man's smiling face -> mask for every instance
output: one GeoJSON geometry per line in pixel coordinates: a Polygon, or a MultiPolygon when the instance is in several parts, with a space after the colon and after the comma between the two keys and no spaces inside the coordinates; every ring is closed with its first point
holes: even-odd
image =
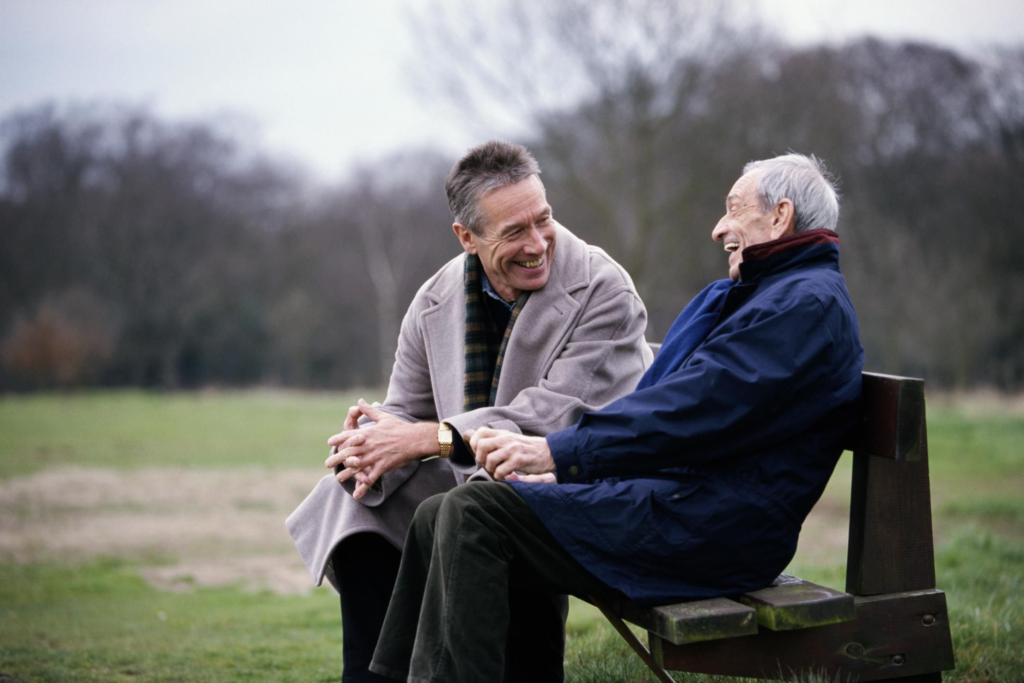
{"type": "MultiPolygon", "coordinates": [[[[729,260],[729,276],[734,282],[740,279],[740,265],[743,261],[742,251],[747,247],[782,237],[785,231],[780,232],[777,217],[777,211],[763,211],[758,194],[758,172],[754,171],[741,177],[732,188],[726,200],[726,211],[712,232],[713,240],[722,242],[726,251],[730,253],[729,260]]],[[[791,207],[793,203],[783,200],[791,207]]]]}
{"type": "Polygon", "coordinates": [[[479,206],[486,221],[479,236],[457,222],[454,227],[465,250],[469,253],[478,255],[487,277],[495,291],[506,301],[513,302],[522,291],[531,291],[543,288],[550,274],[555,245],[556,224],[542,184],[535,174],[519,182],[493,190],[479,199],[479,206]]]}

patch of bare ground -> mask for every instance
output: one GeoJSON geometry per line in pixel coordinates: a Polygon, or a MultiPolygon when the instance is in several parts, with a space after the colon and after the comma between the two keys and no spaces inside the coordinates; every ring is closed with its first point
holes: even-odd
{"type": "Polygon", "coordinates": [[[993,389],[977,389],[961,391],[939,390],[928,389],[927,394],[928,406],[959,411],[970,417],[990,417],[994,415],[1003,415],[1015,417],[1024,417],[1024,393],[1008,393],[993,389]]]}
{"type": "Polygon", "coordinates": [[[313,586],[284,526],[284,520],[316,484],[318,473],[309,469],[270,470],[240,469],[230,471],[181,468],[150,468],[134,470],[68,468],[51,470],[0,482],[0,561],[21,563],[54,561],[75,562],[97,557],[119,557],[140,561],[142,575],[159,587],[180,589],[201,586],[240,585],[248,589],[291,593],[307,591],[313,586]]]}

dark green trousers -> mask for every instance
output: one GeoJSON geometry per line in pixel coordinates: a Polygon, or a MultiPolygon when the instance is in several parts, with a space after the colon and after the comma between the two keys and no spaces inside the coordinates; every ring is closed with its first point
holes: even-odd
{"type": "Polygon", "coordinates": [[[386,677],[414,682],[550,681],[563,679],[564,615],[542,606],[553,604],[564,594],[594,595],[609,601],[623,597],[585,570],[553,538],[536,515],[509,484],[474,482],[426,500],[418,509],[408,534],[396,585],[370,669],[386,677]],[[517,653],[529,652],[531,661],[520,663],[521,676],[514,673],[516,663],[505,661],[509,638],[532,639],[531,648],[515,647],[517,653]],[[539,607],[525,611],[534,615],[510,626],[513,613],[521,613],[523,596],[531,596],[539,607]],[[510,595],[515,596],[515,609],[510,609],[510,595]]]}

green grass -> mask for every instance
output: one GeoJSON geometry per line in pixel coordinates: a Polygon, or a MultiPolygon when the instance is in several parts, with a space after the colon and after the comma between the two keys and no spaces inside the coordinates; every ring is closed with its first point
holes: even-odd
{"type": "MultiPolygon", "coordinates": [[[[135,680],[172,681],[265,680],[296,681],[336,680],[341,667],[337,601],[321,593],[304,597],[283,597],[266,594],[248,594],[232,589],[203,589],[181,594],[159,592],[138,578],[130,565],[111,559],[72,567],[48,565],[0,567],[0,643],[0,673],[27,680],[52,681],[78,680],[87,681],[135,680]]],[[[652,681],[644,665],[600,619],[593,607],[575,601],[567,632],[567,681],[652,681]]],[[[734,680],[681,675],[677,681],[734,680]]]]}
{"type": "Polygon", "coordinates": [[[72,394],[50,394],[0,398],[0,480],[50,467],[71,466],[135,467],[152,466],[191,466],[225,468],[254,465],[267,467],[298,466],[309,462],[310,454],[327,453],[326,438],[341,429],[346,410],[360,395],[374,401],[373,394],[345,394],[274,392],[211,392],[164,394],[138,391],[72,394]]]}
{"type": "MultiPolygon", "coordinates": [[[[246,592],[239,587],[201,588],[183,592],[164,592],[139,579],[140,563],[175,562],[173,557],[136,560],[115,557],[62,564],[0,564],[0,673],[21,680],[153,680],[157,681],[336,680],[340,672],[340,622],[335,594],[325,588],[304,596],[246,592]]],[[[302,467],[325,449],[326,436],[337,430],[354,395],[236,392],[162,395],[140,392],[0,398],[0,481],[60,466],[132,468],[172,465],[230,470],[239,466],[302,467]]],[[[1024,663],[1024,495],[1024,418],[996,412],[979,417],[947,405],[929,413],[929,445],[935,512],[937,584],[947,593],[958,668],[944,676],[946,681],[1021,681],[1024,663]]],[[[570,681],[654,681],[639,661],[592,607],[574,601],[568,627],[566,678],[570,681]]],[[[845,570],[841,562],[813,563],[797,558],[792,570],[810,580],[842,588],[845,570]]],[[[849,458],[845,456],[825,497],[840,505],[849,498],[849,458]]],[[[680,683],[735,680],[678,673],[680,683]]],[[[812,675],[800,680],[825,681],[812,675]]]]}
{"type": "Polygon", "coordinates": [[[307,597],[282,597],[264,593],[250,594],[231,588],[197,590],[185,593],[160,592],[146,584],[128,565],[113,559],[72,566],[41,565],[0,567],[0,672],[27,680],[54,681],[80,680],[87,681],[135,680],[172,681],[258,680],[305,681],[336,679],[341,663],[337,603],[321,592],[307,597]]]}
{"type": "Polygon", "coordinates": [[[976,528],[963,528],[937,555],[937,573],[942,589],[947,592],[952,631],[958,668],[957,676],[951,680],[978,681],[1020,681],[1024,676],[1024,599],[1024,544],[1008,541],[976,528]]]}
{"type": "Polygon", "coordinates": [[[988,479],[1008,475],[1016,477],[1024,477],[1024,418],[1006,413],[993,412],[983,418],[964,411],[942,407],[928,410],[928,432],[931,474],[934,479],[945,481],[954,478],[988,479]]]}
{"type": "MultiPolygon", "coordinates": [[[[333,595],[321,590],[309,596],[285,597],[226,588],[177,593],[158,592],[136,576],[131,565],[114,559],[79,565],[0,565],[0,672],[27,680],[129,680],[180,681],[261,680],[306,681],[336,679],[341,666],[337,603],[333,595]]],[[[942,587],[947,591],[958,669],[945,677],[950,681],[1019,681],[1024,649],[1023,548],[978,530],[965,530],[937,552],[937,567],[942,587]]],[[[592,607],[574,601],[567,637],[567,680],[594,683],[617,681],[654,682],[644,667],[592,607]]],[[[677,682],[724,681],[736,679],[678,674],[677,682]]],[[[829,567],[806,577],[827,582],[841,574],[829,567]]],[[[809,675],[803,681],[823,680],[809,675]]]]}

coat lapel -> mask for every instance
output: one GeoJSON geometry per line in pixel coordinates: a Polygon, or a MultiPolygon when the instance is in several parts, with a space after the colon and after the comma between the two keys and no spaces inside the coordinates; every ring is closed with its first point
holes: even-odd
{"type": "Polygon", "coordinates": [[[456,267],[449,267],[444,277],[444,284],[433,292],[427,292],[435,304],[421,314],[430,374],[434,393],[434,398],[439,420],[463,412],[463,382],[465,362],[464,353],[465,301],[463,275],[463,257],[458,257],[456,267]]]}
{"type": "Polygon", "coordinates": [[[513,328],[505,354],[495,404],[499,406],[507,405],[522,391],[539,384],[556,358],[557,351],[563,347],[565,338],[572,333],[582,305],[570,294],[589,285],[589,253],[584,243],[559,225],[552,272],[545,287],[533,292],[513,328]]]}

